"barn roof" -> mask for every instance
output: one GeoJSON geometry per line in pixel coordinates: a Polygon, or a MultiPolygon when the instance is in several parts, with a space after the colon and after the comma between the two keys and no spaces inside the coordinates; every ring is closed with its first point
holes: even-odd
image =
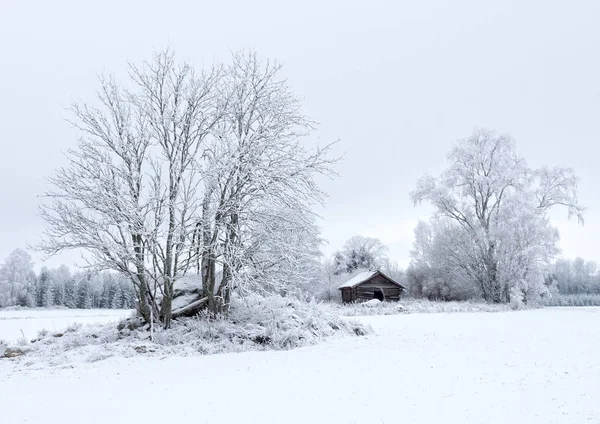
{"type": "Polygon", "coordinates": [[[338,286],[338,289],[347,288],[352,288],[357,286],[363,283],[368,281],[377,275],[381,275],[391,282],[395,284],[404,289],[405,287],[401,284],[396,281],[382,272],[380,271],[365,271],[367,272],[362,272],[356,275],[352,278],[344,283],[338,286]]]}

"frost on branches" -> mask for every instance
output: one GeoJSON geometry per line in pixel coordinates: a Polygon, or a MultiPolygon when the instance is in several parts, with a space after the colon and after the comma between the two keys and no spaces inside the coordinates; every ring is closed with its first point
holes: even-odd
{"type": "Polygon", "coordinates": [[[379,269],[389,262],[386,256],[388,249],[379,239],[370,237],[360,236],[355,236],[346,241],[342,250],[335,253],[333,258],[335,270],[335,274],[339,275],[343,273],[352,273],[358,269],[374,270],[379,269]]]}
{"type": "Polygon", "coordinates": [[[129,85],[121,86],[111,78],[102,78],[98,104],[75,104],[73,122],[81,134],[77,147],[68,152],[69,164],[50,179],[54,187],[41,211],[48,224],[43,250],[51,254],[67,249],[83,249],[89,252],[91,265],[101,268],[118,270],[129,277],[136,289],[139,313],[147,323],[158,319],[168,328],[173,317],[206,307],[213,314],[227,314],[233,289],[243,293],[260,290],[287,292],[296,282],[310,280],[312,253],[320,242],[311,207],[324,196],[313,180],[315,174],[330,174],[329,147],[309,151],[302,141],[313,129],[313,122],[301,113],[301,105],[281,75],[278,63],[261,60],[251,53],[234,54],[232,63],[197,72],[190,65],[176,63],[174,55],[167,50],[140,67],[131,66],[129,85]],[[202,294],[190,308],[174,311],[172,304],[176,281],[188,273],[201,274],[202,294]]]}
{"type": "Polygon", "coordinates": [[[546,294],[545,277],[550,261],[558,252],[558,232],[549,222],[548,211],[554,207],[563,206],[582,223],[584,209],[579,205],[577,197],[577,180],[572,170],[558,167],[552,168],[532,169],[516,154],[514,141],[509,137],[484,129],[476,131],[468,138],[459,141],[448,156],[449,168],[437,178],[426,176],[420,179],[416,189],[411,195],[415,203],[428,202],[435,207],[436,213],[429,223],[420,223],[416,229],[411,269],[413,282],[417,281],[415,290],[426,296],[444,298],[468,298],[475,294],[482,296],[487,302],[507,302],[526,303],[546,294]]]}
{"type": "Polygon", "coordinates": [[[25,250],[19,249],[15,249],[6,259],[0,268],[0,307],[11,306],[15,305],[22,306],[31,306],[34,302],[31,288],[35,285],[36,276],[33,270],[33,264],[31,256],[25,250]]]}

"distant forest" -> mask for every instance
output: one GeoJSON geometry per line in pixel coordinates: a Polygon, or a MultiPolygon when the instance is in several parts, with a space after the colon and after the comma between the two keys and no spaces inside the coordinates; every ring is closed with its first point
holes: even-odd
{"type": "MultiPolygon", "coordinates": [[[[13,251],[0,267],[0,307],[18,306],[25,307],[46,307],[128,309],[135,309],[136,295],[134,287],[129,279],[115,272],[70,271],[65,265],[54,268],[43,267],[37,274],[34,270],[30,255],[24,250],[18,249],[13,251]]],[[[377,239],[357,236],[349,240],[342,251],[337,252],[323,263],[315,262],[314,278],[305,295],[309,297],[316,295],[319,300],[331,301],[339,296],[337,285],[364,269],[381,269],[407,287],[409,296],[434,300],[469,300],[475,298],[464,294],[468,292],[462,286],[449,284],[447,278],[438,278],[436,270],[423,267],[413,261],[405,272],[395,263],[388,260],[384,255],[388,248],[377,239]]],[[[600,295],[600,267],[596,262],[578,259],[557,259],[546,273],[545,285],[550,295],[600,295]]]]}
{"type": "Polygon", "coordinates": [[[25,307],[60,307],[84,309],[94,308],[119,309],[133,309],[135,305],[135,292],[132,284],[128,279],[114,272],[102,272],[80,271],[72,273],[69,268],[63,265],[57,268],[42,267],[38,274],[33,270],[33,263],[29,254],[23,250],[18,249],[12,252],[0,268],[0,307],[18,306],[25,307]]]}

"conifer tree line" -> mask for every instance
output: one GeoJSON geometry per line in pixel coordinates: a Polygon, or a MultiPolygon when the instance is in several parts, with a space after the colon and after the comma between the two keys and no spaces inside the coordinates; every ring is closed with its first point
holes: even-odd
{"type": "Polygon", "coordinates": [[[0,268],[0,307],[18,306],[25,307],[61,307],[83,309],[97,308],[114,309],[133,309],[135,305],[135,294],[133,286],[125,277],[113,272],[102,272],[82,271],[72,272],[64,265],[54,268],[42,267],[36,274],[30,255],[23,250],[19,249],[12,252],[0,268]]]}

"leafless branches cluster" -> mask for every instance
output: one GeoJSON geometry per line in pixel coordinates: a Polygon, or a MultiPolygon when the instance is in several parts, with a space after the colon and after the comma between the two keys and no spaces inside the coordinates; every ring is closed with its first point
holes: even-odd
{"type": "Polygon", "coordinates": [[[314,181],[315,174],[331,174],[330,146],[314,150],[306,149],[302,139],[314,129],[314,122],[302,114],[300,102],[280,75],[281,66],[275,62],[261,60],[253,53],[234,54],[231,62],[198,72],[189,64],[178,64],[173,53],[167,50],[140,66],[131,65],[129,86],[118,85],[113,78],[101,78],[97,105],[82,103],[73,106],[73,125],[82,133],[77,146],[68,152],[69,163],[50,180],[53,187],[41,211],[48,225],[42,249],[51,254],[67,249],[84,249],[91,254],[90,264],[103,268],[116,269],[130,277],[138,294],[138,311],[148,323],[155,317],[168,327],[173,316],[172,303],[175,281],[194,270],[202,275],[203,302],[215,313],[226,313],[233,287],[243,291],[271,288],[286,290],[285,282],[277,281],[268,273],[277,267],[285,267],[297,281],[304,278],[307,246],[315,249],[319,236],[310,207],[324,196],[314,181]]]}
{"type": "Polygon", "coordinates": [[[577,194],[577,179],[572,170],[558,167],[535,170],[528,167],[525,161],[516,154],[514,141],[509,137],[482,128],[457,144],[448,156],[450,167],[437,178],[426,176],[419,181],[416,190],[411,194],[415,204],[426,200],[436,208],[436,215],[431,224],[420,224],[416,230],[415,248],[412,254],[415,264],[441,270],[439,278],[463,286],[473,285],[488,302],[504,302],[532,291],[539,290],[543,282],[542,270],[557,253],[558,232],[549,224],[548,212],[552,207],[563,206],[582,223],[584,208],[579,205],[577,194]]]}

